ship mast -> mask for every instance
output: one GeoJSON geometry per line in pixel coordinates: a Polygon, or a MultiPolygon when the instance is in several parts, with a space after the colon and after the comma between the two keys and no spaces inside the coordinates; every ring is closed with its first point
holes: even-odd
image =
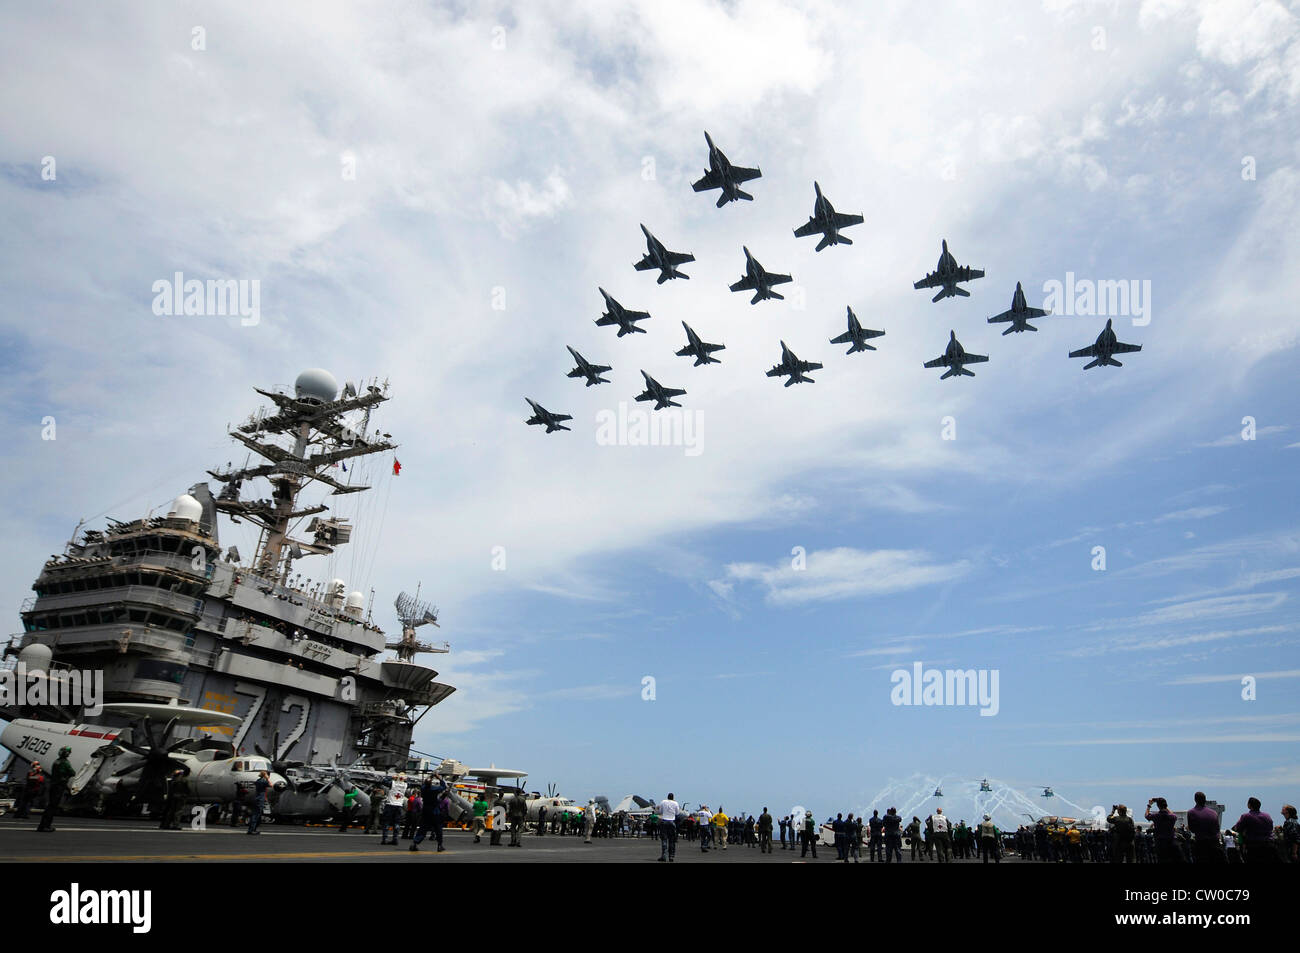
{"type": "Polygon", "coordinates": [[[369,383],[362,394],[349,382],[339,398],[335,379],[323,370],[309,370],[298,376],[292,395],[256,388],[257,392],[276,404],[275,413],[260,410],[228,434],[266,461],[256,465],[207,472],[224,485],[215,503],[217,510],[235,518],[245,519],[263,529],[252,567],[260,575],[284,583],[293,560],[304,554],[327,554],[350,539],[352,527],[342,518],[314,518],[307,527],[311,540],[291,537],[290,528],[293,521],[325,512],[330,508],[322,504],[298,506],[298,494],[313,480],[333,487],[332,496],[360,492],[371,487],[358,484],[344,484],[325,471],[346,460],[396,449],[389,435],[358,433],[343,418],[354,411],[364,411],[363,432],[374,407],[388,399],[388,384],[369,383]],[[271,499],[242,500],[239,493],[244,479],[265,478],[272,486],[271,499]]]}

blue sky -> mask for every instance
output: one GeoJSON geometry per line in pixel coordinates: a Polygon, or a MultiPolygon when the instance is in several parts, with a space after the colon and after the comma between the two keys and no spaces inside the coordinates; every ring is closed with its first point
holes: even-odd
{"type": "Polygon", "coordinates": [[[991,778],[1030,795],[1046,783],[1082,807],[1165,794],[1179,807],[1198,786],[1236,809],[1253,793],[1275,811],[1300,785],[1296,584],[1300,568],[1295,472],[1300,446],[1293,364],[1297,344],[1300,24],[1294,6],[1270,2],[1048,3],[976,16],[956,4],[919,17],[905,4],[873,10],[764,2],[483,6],[317,4],[304,9],[170,4],[101,12],[56,5],[14,12],[0,44],[0,193],[3,197],[0,411],[8,524],[0,592],[13,620],[41,563],[84,517],[138,517],[237,454],[224,429],[259,405],[252,388],[289,384],[307,366],[393,384],[379,424],[400,442],[401,477],[375,463],[376,490],[339,508],[360,523],[352,551],[308,572],[375,592],[381,625],[395,594],[418,583],[439,606],[451,651],[437,666],[460,691],[421,722],[416,747],[469,762],[521,767],[572,796],[675,793],[743,808],[859,810],[894,783],[991,778]],[[1050,316],[1036,333],[1003,337],[983,319],[1007,308],[1017,280],[1035,305],[1068,272],[1088,280],[1151,282],[1150,324],[1116,318],[1120,339],[1144,345],[1119,368],[1084,370],[1066,352],[1093,343],[1104,316],[1050,316]],[[699,448],[599,444],[595,420],[638,393],[642,368],[687,394],[699,448]],[[890,672],[913,665],[999,671],[1000,711],[891,705],[890,672]],[[152,314],[152,283],[175,273],[261,282],[261,320],[152,314]],[[719,209],[689,188],[706,162],[704,128],[736,163],[761,166],[753,201],[719,209]],[[815,178],[840,210],[865,214],[851,245],[820,252],[790,233],[811,214],[815,178]],[[945,237],[960,261],[987,270],[968,298],[934,303],[910,284],[933,268],[945,237]],[[786,302],[749,303],[726,289],[743,271],[742,245],[794,279],[786,302]],[[630,267],[643,252],[638,222],[698,260],[664,287],[630,267]],[[922,369],[952,331],[991,361],[957,382],[922,369]],[[825,366],[812,385],[785,389],[765,377],[782,341],[825,366]],[[653,317],[633,340],[596,327],[600,287],[653,317]],[[846,305],[885,334],[874,353],[848,355],[826,341],[842,330],[846,305]],[[706,369],[677,358],[684,321],[728,348],[706,369]],[[567,343],[614,369],[607,387],[567,380],[567,343]],[[524,427],[524,395],[575,417],[571,434],[524,427]],[[1241,676],[1256,677],[1257,699],[1242,700],[1241,676]],[[57,159],[57,180],[40,180],[43,157],[57,159]],[[57,440],[40,439],[43,417],[57,419],[57,440]]]}

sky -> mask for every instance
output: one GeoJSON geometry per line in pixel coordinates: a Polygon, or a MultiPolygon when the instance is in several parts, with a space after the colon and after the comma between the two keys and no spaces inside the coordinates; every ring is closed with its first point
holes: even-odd
{"type": "MultiPolygon", "coordinates": [[[[376,487],[336,507],[359,524],[350,548],[302,570],[374,595],[375,621],[394,632],[393,597],[416,586],[438,606],[449,655],[425,657],[458,692],[419,722],[415,748],[471,764],[515,767],[575,798],[634,793],[742,810],[932,808],[931,783],[971,794],[983,777],[1048,813],[1163,795],[1181,809],[1198,787],[1238,812],[1256,794],[1273,813],[1300,794],[1298,407],[1294,381],[1300,301],[1300,8],[1270,0],[969,6],[807,3],[651,1],[620,4],[48,4],[10,9],[0,43],[0,289],[0,425],[6,512],[0,595],[13,626],[45,557],[60,550],[78,522],[141,517],[241,453],[225,432],[264,403],[252,388],[289,387],[304,368],[391,384],[375,422],[401,446],[358,472],[376,487]],[[154,285],[174,276],[258,282],[256,316],[156,314],[154,285]],[[1036,333],[1007,335],[984,319],[1007,309],[1017,280],[1037,307],[1054,287],[1121,281],[1138,292],[1121,314],[1060,296],[1036,333]],[[931,670],[997,673],[996,705],[899,705],[894,673],[931,670]],[[648,419],[639,370],[680,388],[685,438],[649,445],[601,421],[648,419]],[[761,167],[751,201],[718,207],[690,187],[707,166],[706,129],[735,164],[761,167]],[[815,180],[840,211],[865,215],[846,244],[822,251],[791,233],[812,214],[815,180]],[[911,284],[933,269],[945,238],[959,262],[986,270],[965,297],[937,302],[911,284]],[[696,260],[665,285],[630,267],[646,251],[639,223],[696,260]],[[743,247],[792,280],[779,302],[728,292],[744,269],[743,247]],[[1142,351],[1090,371],[1065,355],[1093,343],[1106,321],[1142,351]],[[953,332],[987,363],[955,381],[923,368],[953,332]],[[651,317],[642,336],[597,327],[601,288],[651,317]],[[765,377],[783,342],[824,368],[795,388],[765,377]],[[706,368],[677,357],[685,322],[726,349],[706,368]],[[844,355],[845,308],[883,335],[872,352],[844,355]],[[569,379],[567,345],[614,369],[606,386],[569,379]],[[525,396],[572,417],[570,433],[525,426],[525,396]]],[[[242,527],[223,526],[223,543],[253,548],[242,527]]]]}

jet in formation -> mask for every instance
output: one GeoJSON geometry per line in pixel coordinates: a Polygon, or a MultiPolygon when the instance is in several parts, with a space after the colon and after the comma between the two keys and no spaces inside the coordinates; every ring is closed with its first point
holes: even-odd
{"type": "Polygon", "coordinates": [[[865,342],[869,339],[882,336],[886,333],[882,330],[863,329],[851,307],[847,307],[847,314],[848,331],[838,336],[830,339],[830,343],[840,344],[847,343],[851,344],[846,354],[867,350],[877,350],[865,342]]]}
{"type": "Polygon", "coordinates": [[[1027,323],[1028,319],[1047,316],[1051,313],[1042,309],[1028,307],[1021,283],[1017,282],[1010,309],[987,319],[987,323],[999,323],[1010,322],[1011,326],[1004,330],[1003,337],[1013,332],[1022,332],[1026,331],[1037,332],[1037,328],[1027,323]]]}
{"type": "Polygon", "coordinates": [[[595,320],[595,324],[599,326],[617,325],[619,329],[617,333],[618,338],[630,333],[646,333],[644,329],[636,325],[637,321],[648,319],[650,315],[646,312],[629,310],[625,308],[608,294],[603,288],[598,288],[606,303],[606,311],[601,318],[595,320]]]}
{"type": "Polygon", "coordinates": [[[665,387],[658,382],[643,370],[641,371],[646,383],[646,390],[636,397],[636,401],[655,401],[654,410],[660,410],[669,407],[681,407],[682,405],[671,398],[685,395],[687,390],[665,387]]]}
{"type": "Polygon", "coordinates": [[[753,196],[739,188],[742,183],[762,176],[759,168],[749,168],[733,166],[722,151],[717,147],[706,130],[705,137],[709,147],[709,156],[710,168],[706,170],[704,176],[693,184],[694,191],[699,192],[715,189],[721,189],[722,193],[717,200],[716,207],[720,208],[729,202],[741,199],[752,201],[753,196]]]}
{"type": "Polygon", "coordinates": [[[1119,342],[1112,328],[1112,319],[1108,319],[1105,328],[1098,336],[1094,345],[1070,352],[1069,358],[1092,357],[1092,361],[1084,366],[1085,370],[1097,366],[1123,366],[1121,362],[1114,359],[1113,354],[1140,352],[1143,346],[1119,342]]]}
{"type": "Polygon", "coordinates": [[[761,300],[773,298],[784,300],[784,296],[772,290],[772,286],[792,281],[791,275],[768,273],[751,254],[747,247],[743,248],[746,260],[746,270],[743,278],[729,286],[732,292],[751,290],[756,291],[750,305],[755,304],[761,300]]]}
{"type": "Polygon", "coordinates": [[[591,364],[578,352],[570,346],[565,346],[576,361],[577,366],[568,372],[567,376],[571,378],[585,377],[587,387],[603,383],[609,383],[607,379],[600,375],[613,369],[609,366],[591,364]]]}
{"type": "Polygon", "coordinates": [[[534,411],[534,416],[525,421],[529,425],[545,425],[547,434],[560,430],[570,431],[571,427],[563,426],[562,421],[572,420],[571,415],[551,413],[530,398],[525,398],[534,411]]]}
{"type": "Polygon", "coordinates": [[[686,346],[676,352],[677,356],[693,356],[695,360],[694,366],[699,366],[711,363],[721,363],[718,359],[711,356],[712,352],[725,349],[725,345],[704,342],[692,328],[683,321],[682,324],[687,334],[688,341],[686,346]]]}
{"type": "Polygon", "coordinates": [[[660,269],[660,274],[657,281],[660,285],[671,278],[689,279],[689,276],[679,271],[677,266],[696,260],[692,254],[669,251],[642,223],[640,228],[646,237],[648,252],[634,267],[637,271],[660,269]]]}
{"type": "Polygon", "coordinates": [[[965,368],[964,364],[988,362],[988,355],[967,354],[955,336],[954,330],[950,334],[950,340],[944,354],[933,360],[924,363],[925,368],[947,367],[948,369],[940,378],[941,380],[962,375],[975,377],[973,372],[965,368]]]}
{"type": "Polygon", "coordinates": [[[823,365],[819,363],[800,360],[782,340],[781,345],[782,350],[781,361],[765,374],[769,377],[789,376],[784,386],[788,387],[796,383],[806,382],[811,383],[816,381],[806,376],[807,372],[821,369],[823,365]]]}
{"type": "Polygon", "coordinates": [[[931,301],[936,302],[944,298],[958,295],[969,297],[969,292],[957,286],[959,283],[984,277],[985,271],[967,266],[960,266],[948,249],[946,239],[942,243],[942,252],[935,271],[930,273],[923,279],[914,283],[914,289],[933,288],[937,287],[941,289],[931,301]]]}
{"type": "Polygon", "coordinates": [[[805,225],[794,229],[794,236],[799,237],[807,237],[819,233],[824,235],[814,250],[819,252],[828,246],[843,243],[851,246],[852,241],[838,232],[841,229],[864,222],[862,214],[849,214],[836,212],[832,204],[823,194],[818,183],[814,183],[816,196],[813,214],[805,225]]]}

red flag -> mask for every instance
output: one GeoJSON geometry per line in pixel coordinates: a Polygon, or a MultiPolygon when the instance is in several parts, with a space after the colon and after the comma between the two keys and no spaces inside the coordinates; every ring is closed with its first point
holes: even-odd
{"type": "Polygon", "coordinates": [[[400,475],[402,465],[395,457],[393,467],[393,475],[400,475]]]}

